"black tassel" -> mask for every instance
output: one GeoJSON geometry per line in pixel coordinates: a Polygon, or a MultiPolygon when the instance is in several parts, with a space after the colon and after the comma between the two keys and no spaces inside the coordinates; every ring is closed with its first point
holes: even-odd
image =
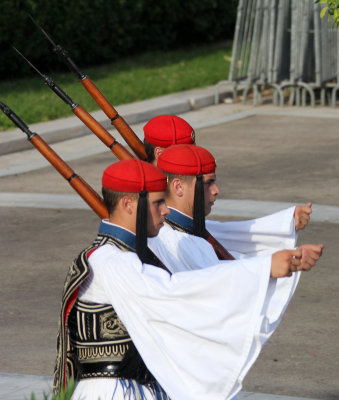
{"type": "Polygon", "coordinates": [[[139,192],[139,197],[137,211],[136,234],[136,252],[141,262],[149,264],[160,267],[165,270],[171,274],[171,273],[158,258],[147,246],[147,228],[148,210],[147,191],[144,190],[139,192]]]}
{"type": "Polygon", "coordinates": [[[148,208],[147,191],[143,190],[139,192],[139,197],[137,209],[136,233],[136,251],[139,257],[142,262],[146,262],[147,252],[147,220],[148,208]]]}
{"type": "Polygon", "coordinates": [[[193,234],[202,238],[206,238],[205,217],[205,208],[204,193],[204,189],[203,174],[199,174],[197,177],[195,187],[194,203],[193,218],[193,234]]]}

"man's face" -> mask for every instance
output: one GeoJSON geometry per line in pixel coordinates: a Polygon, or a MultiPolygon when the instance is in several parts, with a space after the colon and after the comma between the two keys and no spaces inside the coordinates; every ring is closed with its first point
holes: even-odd
{"type": "Polygon", "coordinates": [[[213,206],[216,199],[216,197],[220,192],[218,185],[216,183],[216,174],[214,173],[209,173],[211,174],[207,174],[203,175],[204,187],[205,212],[205,216],[209,214],[211,211],[212,206],[213,206]]]}
{"type": "MultiPolygon", "coordinates": [[[[212,173],[203,175],[204,189],[204,200],[205,206],[204,208],[205,212],[205,216],[209,214],[217,196],[220,192],[218,185],[216,183],[216,173],[212,173]]],[[[193,217],[194,201],[195,191],[196,177],[192,177],[192,180],[181,181],[182,185],[184,189],[184,194],[186,201],[180,210],[181,211],[190,216],[193,217]]]]}
{"type": "Polygon", "coordinates": [[[154,237],[158,235],[160,229],[163,225],[165,220],[165,216],[169,214],[170,212],[165,202],[165,192],[152,192],[148,194],[148,214],[147,233],[148,237],[154,237]]]}

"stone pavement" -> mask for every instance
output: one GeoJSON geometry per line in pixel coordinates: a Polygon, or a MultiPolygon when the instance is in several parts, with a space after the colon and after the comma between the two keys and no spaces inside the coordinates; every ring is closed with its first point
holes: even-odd
{"type": "MultiPolygon", "coordinates": [[[[31,393],[34,393],[37,400],[43,399],[45,394],[50,397],[52,382],[52,377],[44,376],[25,375],[0,373],[0,399],[7,400],[30,400],[31,393]]],[[[275,395],[246,392],[241,392],[238,396],[238,400],[246,400],[244,399],[253,400],[318,400],[316,399],[309,399],[275,395]]]]}
{"type": "MultiPolygon", "coordinates": [[[[220,219],[251,218],[268,214],[297,203],[314,202],[312,222],[308,230],[301,234],[304,241],[325,242],[326,247],[322,262],[316,270],[305,275],[281,325],[246,378],[239,399],[249,398],[254,400],[339,399],[338,348],[337,332],[339,327],[337,314],[339,285],[336,258],[339,215],[338,155],[339,137],[337,131],[339,112],[329,108],[302,108],[229,104],[213,105],[213,88],[209,87],[117,107],[118,112],[130,123],[137,134],[142,138],[142,126],[150,117],[163,113],[181,114],[197,130],[197,143],[208,148],[216,156],[218,167],[218,180],[222,193],[214,208],[212,217],[220,219]]],[[[0,251],[2,255],[0,297],[2,304],[7,304],[0,314],[2,356],[0,362],[0,399],[20,400],[28,397],[33,389],[39,400],[50,386],[55,350],[55,336],[62,284],[67,266],[80,249],[88,244],[97,226],[97,218],[36,150],[32,148],[21,131],[15,130],[0,134],[0,214],[2,236],[0,251]]],[[[112,155],[94,135],[90,135],[76,117],[29,126],[52,145],[53,149],[98,191],[101,170],[112,161],[112,155]]],[[[102,111],[91,114],[110,127],[102,111]]],[[[112,134],[123,143],[116,131],[112,129],[112,134]]]]}

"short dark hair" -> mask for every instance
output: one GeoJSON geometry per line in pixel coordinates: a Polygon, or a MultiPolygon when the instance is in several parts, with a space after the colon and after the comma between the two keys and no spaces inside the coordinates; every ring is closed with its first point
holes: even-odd
{"type": "Polygon", "coordinates": [[[127,195],[131,196],[133,198],[138,199],[139,195],[138,193],[133,193],[123,192],[113,191],[106,188],[102,187],[102,192],[104,204],[106,207],[108,211],[109,215],[112,215],[118,203],[121,198],[127,195]]]}
{"type": "Polygon", "coordinates": [[[188,182],[194,179],[195,175],[183,175],[171,173],[161,170],[167,176],[167,180],[166,195],[170,194],[169,193],[169,191],[170,183],[176,178],[178,178],[184,181],[188,182]]]}
{"type": "Polygon", "coordinates": [[[149,163],[153,163],[154,159],[155,161],[155,156],[154,151],[157,146],[151,144],[144,139],[144,142],[143,140],[145,151],[147,156],[147,160],[145,160],[149,163]]]}

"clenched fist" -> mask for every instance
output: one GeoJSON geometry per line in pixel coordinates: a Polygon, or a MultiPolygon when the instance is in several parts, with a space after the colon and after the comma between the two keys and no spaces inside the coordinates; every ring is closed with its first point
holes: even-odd
{"type": "Polygon", "coordinates": [[[316,264],[317,260],[321,257],[324,246],[323,244],[316,245],[312,244],[305,244],[300,246],[295,250],[284,250],[276,252],[272,255],[271,270],[271,277],[276,278],[291,276],[293,272],[300,271],[307,271],[311,269],[316,264]]]}
{"type": "Polygon", "coordinates": [[[295,229],[298,230],[304,229],[307,225],[310,219],[310,215],[312,212],[312,203],[308,203],[304,206],[297,206],[296,205],[294,214],[295,224],[295,229]]]}
{"type": "Polygon", "coordinates": [[[296,250],[284,250],[276,252],[272,255],[271,270],[271,277],[275,278],[279,278],[289,276],[291,276],[293,272],[297,271],[301,264],[302,252],[301,248],[296,250]]]}
{"type": "Polygon", "coordinates": [[[302,254],[301,258],[301,262],[298,270],[308,271],[309,270],[314,266],[317,260],[321,257],[324,246],[323,244],[316,245],[312,244],[305,244],[298,247],[298,250],[301,250],[302,254]]]}

